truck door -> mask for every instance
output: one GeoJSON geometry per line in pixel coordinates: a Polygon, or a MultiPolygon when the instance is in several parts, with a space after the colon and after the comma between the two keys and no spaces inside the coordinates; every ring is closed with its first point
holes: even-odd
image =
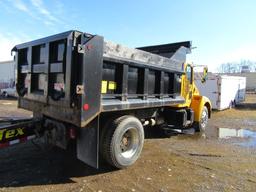
{"type": "Polygon", "coordinates": [[[193,67],[192,69],[191,65],[187,65],[185,69],[185,74],[183,78],[182,95],[185,99],[186,101],[186,105],[190,105],[193,93],[192,94],[193,84],[193,67]]]}

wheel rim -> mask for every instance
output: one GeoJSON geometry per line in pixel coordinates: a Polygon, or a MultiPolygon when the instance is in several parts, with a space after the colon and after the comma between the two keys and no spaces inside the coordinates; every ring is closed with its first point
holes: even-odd
{"type": "Polygon", "coordinates": [[[126,158],[131,158],[136,152],[138,150],[139,142],[138,130],[135,128],[128,128],[124,133],[121,138],[120,145],[120,150],[121,156],[125,157],[126,158]]]}
{"type": "Polygon", "coordinates": [[[201,125],[203,128],[207,126],[206,125],[208,120],[208,115],[206,110],[203,110],[201,120],[201,125]]]}

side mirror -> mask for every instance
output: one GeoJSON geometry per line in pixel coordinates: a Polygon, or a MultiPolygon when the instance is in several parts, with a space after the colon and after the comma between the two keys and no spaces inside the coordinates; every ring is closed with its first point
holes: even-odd
{"type": "Polygon", "coordinates": [[[206,82],[208,75],[208,68],[206,67],[204,67],[203,71],[203,75],[201,79],[201,82],[204,83],[206,82]]]}

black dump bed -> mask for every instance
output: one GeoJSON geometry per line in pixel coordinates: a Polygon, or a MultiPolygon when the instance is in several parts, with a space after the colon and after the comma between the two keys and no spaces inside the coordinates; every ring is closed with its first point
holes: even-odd
{"type": "Polygon", "coordinates": [[[93,35],[76,31],[69,31],[63,33],[15,46],[12,50],[16,52],[17,76],[17,92],[19,96],[19,107],[33,111],[36,116],[44,116],[75,125],[79,127],[83,127],[102,112],[169,106],[184,102],[184,100],[180,95],[181,84],[180,77],[183,74],[182,67],[186,59],[186,55],[190,50],[190,42],[171,44],[161,46],[154,46],[135,49],[128,48],[121,45],[106,41],[101,36],[93,35]]]}

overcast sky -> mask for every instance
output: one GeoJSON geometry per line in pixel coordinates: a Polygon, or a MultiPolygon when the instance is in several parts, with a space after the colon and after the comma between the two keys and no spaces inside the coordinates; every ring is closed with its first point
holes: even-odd
{"type": "Polygon", "coordinates": [[[194,47],[198,47],[189,55],[188,60],[200,65],[208,65],[211,71],[215,70],[218,65],[224,62],[233,61],[239,61],[242,59],[248,59],[256,61],[256,1],[252,0],[217,0],[213,1],[209,0],[168,0],[164,1],[136,0],[95,0],[91,1],[83,0],[79,1],[57,0],[0,0],[0,61],[12,59],[10,52],[11,48],[16,44],[61,32],[74,29],[94,34],[103,35],[106,39],[132,47],[143,46],[164,43],[168,43],[180,41],[192,41],[194,47]]]}

